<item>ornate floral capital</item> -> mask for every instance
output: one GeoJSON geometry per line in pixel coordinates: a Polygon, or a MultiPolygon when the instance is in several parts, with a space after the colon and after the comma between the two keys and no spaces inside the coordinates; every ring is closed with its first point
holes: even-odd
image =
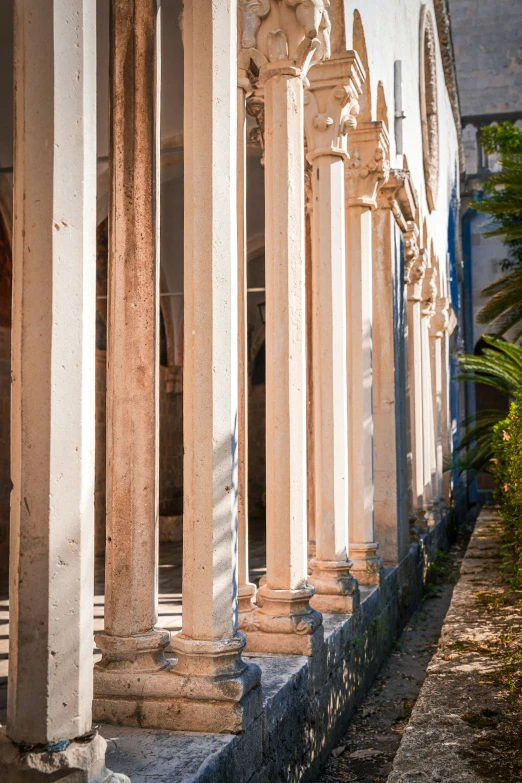
{"type": "Polygon", "coordinates": [[[388,179],[390,167],[388,158],[389,150],[389,137],[385,126],[381,121],[360,123],[357,128],[349,134],[348,143],[348,150],[350,158],[346,168],[345,182],[347,202],[348,206],[367,206],[372,208],[376,207],[376,198],[378,190],[388,179]]]}
{"type": "Polygon", "coordinates": [[[430,324],[436,312],[436,306],[438,289],[437,282],[437,271],[435,267],[430,267],[426,269],[423,280],[422,293],[422,309],[421,307],[422,316],[428,319],[428,324],[430,324]]]}
{"type": "Polygon", "coordinates": [[[412,183],[409,171],[402,169],[390,169],[388,180],[381,187],[377,194],[377,206],[382,209],[391,209],[400,228],[403,233],[407,232],[409,222],[414,220],[418,206],[418,198],[412,183]]]}
{"type": "Polygon", "coordinates": [[[404,247],[404,283],[409,284],[411,280],[411,274],[414,267],[419,258],[420,251],[419,244],[419,230],[415,222],[409,221],[407,224],[407,229],[404,233],[403,239],[404,247]]]}
{"type": "Polygon", "coordinates": [[[286,73],[298,75],[305,81],[311,65],[330,58],[330,22],[327,10],[330,0],[238,0],[238,33],[239,43],[238,68],[251,82],[252,86],[256,85],[259,79],[266,79],[275,73],[286,73]]]}
{"type": "Polygon", "coordinates": [[[346,136],[357,127],[357,117],[359,113],[359,105],[358,98],[362,91],[362,86],[365,76],[358,56],[353,52],[345,56],[316,66],[310,73],[310,86],[304,93],[305,113],[305,128],[309,159],[321,154],[339,154],[346,156],[347,147],[346,136]]]}
{"type": "Polygon", "coordinates": [[[435,337],[442,337],[444,331],[448,329],[450,320],[449,315],[449,301],[447,297],[442,297],[438,296],[436,299],[435,313],[431,321],[430,330],[430,336],[435,337]]]}

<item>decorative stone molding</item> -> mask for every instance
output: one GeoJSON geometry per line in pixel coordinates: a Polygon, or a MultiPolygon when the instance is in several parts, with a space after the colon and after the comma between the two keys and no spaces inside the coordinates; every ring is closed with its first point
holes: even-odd
{"type": "Polygon", "coordinates": [[[447,297],[442,297],[438,296],[436,299],[436,303],[435,312],[432,318],[430,326],[430,337],[442,337],[443,333],[448,329],[449,323],[449,301],[447,297]]]}
{"type": "Polygon", "coordinates": [[[377,207],[384,209],[391,209],[397,223],[403,234],[408,231],[408,222],[414,221],[416,212],[418,207],[418,197],[413,185],[409,171],[401,169],[390,169],[388,180],[381,187],[377,194],[377,207]]]}
{"type": "Polygon", "coordinates": [[[436,312],[437,304],[437,294],[438,290],[437,283],[437,279],[438,275],[435,267],[430,267],[425,270],[425,273],[423,278],[422,297],[422,306],[421,310],[422,316],[428,319],[428,324],[430,324],[432,319],[436,312]]]}
{"type": "Polygon", "coordinates": [[[418,258],[420,253],[419,242],[419,229],[414,221],[408,221],[407,225],[407,229],[404,233],[404,282],[408,285],[410,282],[410,276],[418,258]]]}
{"type": "Polygon", "coordinates": [[[409,272],[408,287],[408,300],[422,302],[423,298],[423,283],[427,265],[427,255],[425,250],[419,250],[415,260],[409,272]]]}
{"type": "Polygon", "coordinates": [[[376,205],[376,198],[378,190],[388,180],[389,172],[389,135],[384,123],[378,121],[359,124],[356,130],[351,132],[348,142],[348,148],[350,159],[346,168],[345,181],[347,206],[367,206],[373,209],[376,205]]]}
{"type": "Polygon", "coordinates": [[[257,124],[250,130],[250,139],[253,144],[261,148],[262,154],[261,162],[264,163],[264,156],[265,142],[264,144],[265,130],[264,97],[262,88],[257,88],[247,96],[246,105],[246,110],[249,115],[255,119],[257,124]]]}
{"type": "Polygon", "coordinates": [[[365,76],[359,57],[353,51],[342,57],[316,66],[311,73],[310,86],[304,93],[305,115],[305,129],[309,160],[318,155],[333,154],[347,157],[347,147],[346,136],[348,132],[356,129],[359,110],[358,98],[362,91],[362,86],[365,76]]]}
{"type": "Polygon", "coordinates": [[[329,4],[329,0],[279,0],[275,3],[265,0],[238,0],[238,22],[240,45],[238,60],[238,66],[255,85],[260,78],[262,82],[275,73],[285,73],[289,75],[299,75],[306,84],[308,71],[312,64],[330,58],[330,22],[327,10],[329,4]]]}
{"type": "Polygon", "coordinates": [[[261,148],[264,162],[265,133],[264,96],[263,82],[274,74],[299,75],[307,86],[307,75],[311,65],[330,58],[330,23],[327,11],[329,0],[278,0],[277,4],[266,0],[238,0],[238,85],[244,89],[247,97],[247,113],[255,119],[257,124],[250,132],[250,141],[261,148]]]}
{"type": "Polygon", "coordinates": [[[430,211],[434,210],[437,198],[439,171],[439,133],[436,46],[432,16],[425,4],[421,9],[420,26],[420,41],[419,45],[420,57],[420,99],[423,146],[423,161],[427,201],[430,211]]]}

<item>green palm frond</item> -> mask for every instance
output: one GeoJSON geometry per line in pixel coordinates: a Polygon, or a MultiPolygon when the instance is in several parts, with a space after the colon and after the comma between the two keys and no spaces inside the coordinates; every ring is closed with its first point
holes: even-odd
{"type": "Polygon", "coordinates": [[[486,304],[482,307],[477,316],[477,322],[485,324],[491,324],[497,335],[503,335],[518,324],[522,323],[522,268],[518,268],[484,288],[481,295],[488,298],[486,304]]]}
{"type": "MultiPolygon", "coordinates": [[[[459,357],[459,362],[464,371],[457,376],[456,381],[488,385],[512,398],[517,390],[522,387],[522,346],[516,345],[490,335],[483,335],[488,347],[484,348],[482,354],[477,356],[468,354],[459,357]]],[[[460,440],[451,459],[445,466],[445,470],[455,470],[473,475],[479,472],[491,472],[493,465],[493,427],[507,415],[505,410],[490,409],[478,412],[463,422],[465,433],[460,440]]]]}

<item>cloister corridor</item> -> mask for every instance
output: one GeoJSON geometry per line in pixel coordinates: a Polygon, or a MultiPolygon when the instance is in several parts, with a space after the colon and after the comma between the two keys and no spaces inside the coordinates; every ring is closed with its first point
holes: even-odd
{"type": "MultiPolygon", "coordinates": [[[[182,542],[176,543],[164,542],[160,544],[159,559],[158,625],[174,634],[182,630],[182,542]]],[[[5,722],[8,673],[9,636],[9,605],[7,576],[0,578],[0,723],[5,722]]],[[[250,560],[250,580],[258,586],[259,581],[266,572],[265,531],[265,521],[261,517],[250,520],[249,556],[250,560]]],[[[97,556],[95,566],[94,634],[104,630],[104,570],[105,564],[103,556],[97,556]]],[[[94,645],[93,654],[93,663],[101,660],[101,652],[94,645]]]]}

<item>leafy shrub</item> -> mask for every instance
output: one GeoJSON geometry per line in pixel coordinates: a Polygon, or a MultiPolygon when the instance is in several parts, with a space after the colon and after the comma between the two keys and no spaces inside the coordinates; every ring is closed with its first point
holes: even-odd
{"type": "Polygon", "coordinates": [[[493,431],[494,472],[496,485],[496,496],[504,523],[503,556],[504,565],[503,574],[513,590],[522,591],[522,387],[516,393],[507,417],[496,424],[493,431]]]}

